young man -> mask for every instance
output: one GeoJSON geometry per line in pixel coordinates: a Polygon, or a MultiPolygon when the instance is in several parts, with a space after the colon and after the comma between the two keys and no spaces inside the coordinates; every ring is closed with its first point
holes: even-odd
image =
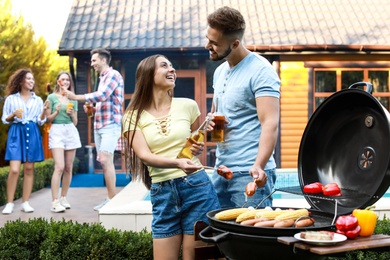
{"type": "MultiPolygon", "coordinates": [[[[256,206],[272,192],[276,178],[275,172],[276,166],[273,153],[277,141],[280,107],[279,103],[280,93],[280,80],[275,70],[266,59],[250,51],[244,47],[242,40],[246,25],[243,17],[239,11],[229,7],[221,7],[207,17],[208,24],[206,36],[208,40],[205,48],[209,50],[210,59],[216,61],[223,59],[227,60],[217,68],[213,76],[214,99],[211,112],[215,112],[215,105],[218,98],[218,112],[225,116],[227,123],[225,127],[225,142],[217,143],[216,158],[216,166],[225,165],[235,173],[233,179],[227,180],[220,176],[215,172],[213,176],[213,182],[217,191],[220,202],[222,208],[229,207],[256,206]],[[253,197],[246,196],[245,191],[246,185],[256,179],[259,183],[259,187],[253,197]]],[[[263,207],[272,205],[272,196],[259,206],[263,207]]]]}
{"type": "MultiPolygon", "coordinates": [[[[68,98],[74,100],[85,101],[91,104],[95,104],[94,109],[94,137],[98,159],[102,166],[108,194],[107,198],[100,204],[93,208],[98,211],[101,208],[115,196],[116,175],[113,160],[114,153],[117,142],[121,135],[121,125],[123,113],[122,105],[124,98],[124,84],[123,79],[119,72],[110,67],[111,55],[109,51],[105,49],[98,48],[91,51],[91,65],[99,75],[100,82],[98,88],[95,92],[81,95],[76,95],[69,91],[67,92],[68,98]]],[[[83,106],[86,113],[88,107],[83,106]]]]}

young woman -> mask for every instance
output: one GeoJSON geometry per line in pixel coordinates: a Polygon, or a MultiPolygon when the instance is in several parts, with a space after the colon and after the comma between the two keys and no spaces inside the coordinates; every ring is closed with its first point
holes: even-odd
{"type": "Polygon", "coordinates": [[[14,207],[14,197],[22,162],[24,165],[22,203],[21,207],[22,211],[30,213],[34,211],[28,201],[32,191],[34,176],[34,163],[39,162],[44,160],[44,154],[42,144],[42,139],[39,127],[45,123],[46,119],[45,115],[49,102],[43,103],[42,99],[33,92],[35,82],[32,71],[29,68],[17,70],[10,78],[7,87],[8,95],[5,101],[3,109],[2,122],[10,125],[8,132],[8,136],[6,149],[5,160],[10,160],[10,170],[7,181],[7,203],[2,212],[4,214],[12,214],[14,207]]]}
{"type": "Polygon", "coordinates": [[[52,153],[54,161],[54,170],[51,182],[52,199],[51,210],[53,212],[62,212],[71,207],[66,198],[72,179],[72,172],[73,164],[76,152],[76,149],[81,147],[79,133],[76,127],[78,120],[77,121],[78,102],[69,100],[65,94],[65,91],[70,91],[74,92],[73,82],[69,73],[62,71],[57,76],[56,86],[52,94],[49,95],[47,99],[50,101],[50,107],[46,110],[47,122],[52,123],[49,134],[49,147],[52,153]],[[62,182],[61,196],[59,196],[61,178],[62,182]]]}
{"type": "MultiPolygon", "coordinates": [[[[142,60],[138,66],[136,73],[136,85],[134,94],[123,118],[123,136],[127,139],[126,154],[129,154],[133,180],[137,179],[138,173],[142,173],[141,177],[150,189],[153,217],[152,226],[154,259],[178,259],[182,247],[183,260],[194,259],[194,249],[197,243],[194,239],[194,223],[198,220],[208,221],[205,213],[219,208],[219,204],[215,190],[207,175],[196,156],[191,159],[178,159],[177,156],[187,139],[199,124],[200,111],[195,101],[185,98],[173,98],[176,76],[175,70],[167,58],[161,55],[154,55],[142,60]]],[[[193,146],[193,154],[198,155],[202,152],[204,144],[199,142],[193,146]]]]}

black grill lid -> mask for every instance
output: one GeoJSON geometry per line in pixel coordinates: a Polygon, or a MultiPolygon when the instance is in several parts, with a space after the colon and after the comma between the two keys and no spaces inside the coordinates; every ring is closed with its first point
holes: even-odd
{"type": "Polygon", "coordinates": [[[356,208],[363,208],[373,204],[383,196],[390,184],[390,173],[389,169],[390,155],[390,130],[389,123],[390,115],[377,99],[372,96],[372,84],[365,82],[358,82],[345,89],[335,93],[325,100],[312,115],[305,129],[300,145],[298,159],[298,175],[301,189],[304,185],[319,181],[324,185],[333,182],[338,184],[342,191],[342,196],[324,199],[316,197],[304,196],[313,208],[328,212],[334,212],[337,199],[337,214],[346,214],[351,212],[356,208]],[[366,90],[357,88],[366,86],[366,90]]]}

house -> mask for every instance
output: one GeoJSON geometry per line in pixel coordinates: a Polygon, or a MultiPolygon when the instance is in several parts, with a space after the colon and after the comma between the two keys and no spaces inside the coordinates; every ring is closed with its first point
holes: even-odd
{"type": "MultiPolygon", "coordinates": [[[[213,95],[212,82],[212,73],[220,63],[209,61],[208,52],[204,47],[206,40],[205,35],[207,15],[222,6],[227,5],[240,10],[247,22],[247,28],[244,37],[244,43],[248,49],[264,56],[271,62],[279,74],[282,81],[281,92],[281,110],[280,133],[275,155],[279,168],[296,168],[300,141],[307,122],[313,112],[325,98],[355,82],[362,81],[371,81],[374,86],[374,96],[378,98],[385,108],[389,110],[390,34],[390,6],[387,0],[247,0],[199,1],[167,0],[74,0],[59,47],[58,54],[69,57],[69,66],[76,83],[76,94],[91,92],[98,78],[90,66],[90,50],[99,47],[108,48],[112,54],[112,66],[121,72],[125,81],[125,108],[131,98],[134,88],[136,66],[140,60],[147,56],[158,53],[166,55],[172,62],[177,71],[178,78],[175,90],[175,96],[184,96],[195,99],[204,115],[210,110],[213,95]]],[[[93,128],[91,120],[83,113],[79,113],[79,122],[78,127],[83,145],[93,145],[93,128]]],[[[201,157],[202,163],[212,165],[215,143],[206,142],[207,150],[201,157]]],[[[85,150],[79,149],[76,156],[84,162],[85,150]]],[[[86,164],[80,163],[80,172],[86,172],[86,164]]]]}

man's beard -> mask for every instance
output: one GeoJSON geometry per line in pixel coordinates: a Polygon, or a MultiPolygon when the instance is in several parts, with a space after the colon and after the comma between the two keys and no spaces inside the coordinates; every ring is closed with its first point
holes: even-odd
{"type": "Polygon", "coordinates": [[[217,53],[217,57],[213,58],[214,57],[210,56],[210,59],[214,61],[219,61],[224,59],[231,53],[232,49],[230,47],[229,45],[229,47],[222,55],[218,55],[217,53]]]}

